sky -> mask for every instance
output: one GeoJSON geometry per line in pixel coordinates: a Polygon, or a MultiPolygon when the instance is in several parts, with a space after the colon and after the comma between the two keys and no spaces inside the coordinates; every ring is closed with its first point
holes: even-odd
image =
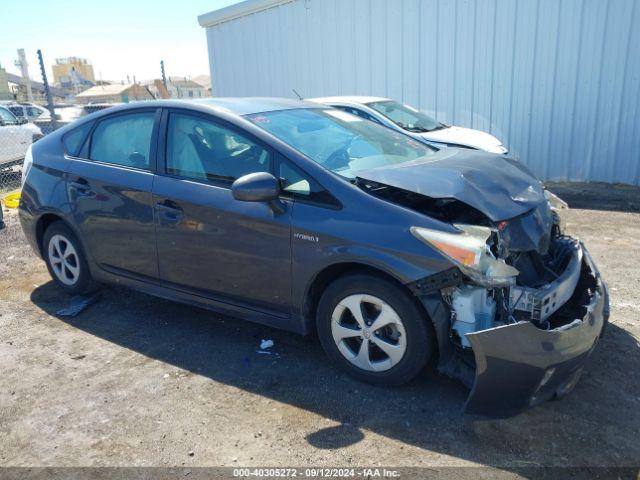
{"type": "Polygon", "coordinates": [[[14,66],[18,48],[25,48],[31,78],[41,81],[36,51],[42,49],[48,80],[52,78],[51,66],[56,58],[72,56],[87,58],[93,65],[96,79],[120,81],[135,75],[138,81],[160,78],[160,60],[164,60],[166,74],[170,76],[193,77],[209,73],[208,58],[205,31],[197,22],[197,16],[235,3],[239,0],[175,0],[170,2],[161,0],[140,0],[78,1],[31,0],[3,2],[0,24],[0,65],[9,72],[19,74],[19,68],[14,66]]]}

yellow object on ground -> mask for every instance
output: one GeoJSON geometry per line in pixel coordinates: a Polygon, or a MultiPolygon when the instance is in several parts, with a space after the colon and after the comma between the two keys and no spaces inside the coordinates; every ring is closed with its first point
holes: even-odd
{"type": "Polygon", "coordinates": [[[3,202],[7,208],[17,208],[19,204],[21,194],[19,193],[21,192],[16,192],[7,195],[3,198],[3,202]]]}

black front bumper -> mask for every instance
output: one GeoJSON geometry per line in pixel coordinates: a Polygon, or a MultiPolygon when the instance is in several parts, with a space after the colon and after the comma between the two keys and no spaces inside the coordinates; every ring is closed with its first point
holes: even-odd
{"type": "Polygon", "coordinates": [[[474,352],[476,367],[475,381],[465,407],[466,412],[497,418],[512,416],[546,400],[566,394],[575,386],[580,377],[584,364],[604,331],[609,315],[609,301],[607,289],[596,267],[584,246],[580,244],[583,256],[581,278],[576,289],[587,289],[588,303],[579,307],[580,316],[569,323],[551,330],[542,330],[530,322],[525,321],[467,334],[468,339],[474,352]]]}

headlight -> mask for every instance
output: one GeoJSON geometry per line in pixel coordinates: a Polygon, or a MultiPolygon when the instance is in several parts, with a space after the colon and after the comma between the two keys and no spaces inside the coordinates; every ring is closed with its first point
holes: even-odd
{"type": "Polygon", "coordinates": [[[410,231],[418,239],[435,248],[454,263],[469,277],[482,286],[506,286],[515,284],[515,279],[519,271],[494,257],[486,243],[491,234],[491,229],[479,226],[455,224],[454,226],[461,232],[457,233],[450,233],[419,227],[411,227],[410,231]]]}
{"type": "Polygon", "coordinates": [[[33,163],[32,146],[30,145],[25,153],[25,157],[23,163],[21,181],[21,188],[24,187],[27,175],[33,163]]]}

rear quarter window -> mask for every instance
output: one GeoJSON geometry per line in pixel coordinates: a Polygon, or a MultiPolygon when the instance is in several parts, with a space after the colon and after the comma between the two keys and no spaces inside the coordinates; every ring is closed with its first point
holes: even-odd
{"type": "Polygon", "coordinates": [[[83,145],[88,133],[91,128],[92,123],[90,122],[82,125],[64,135],[63,139],[63,143],[65,151],[68,155],[76,157],[79,156],[80,151],[83,145]]]}

